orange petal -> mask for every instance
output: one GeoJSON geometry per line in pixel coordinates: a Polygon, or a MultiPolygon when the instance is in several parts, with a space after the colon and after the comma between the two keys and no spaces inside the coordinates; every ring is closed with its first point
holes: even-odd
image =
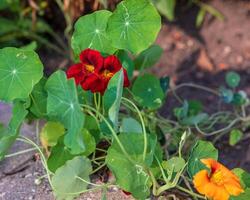
{"type": "Polygon", "coordinates": [[[194,185],[196,188],[208,183],[209,183],[208,173],[207,170],[202,170],[199,172],[193,177],[193,181],[194,185]]]}
{"type": "Polygon", "coordinates": [[[227,200],[231,197],[230,196],[228,192],[225,188],[221,187],[217,187],[219,186],[215,187],[216,189],[215,188],[213,196],[210,196],[210,198],[212,198],[214,200],[227,200]]]}
{"type": "Polygon", "coordinates": [[[230,195],[237,196],[241,193],[245,191],[243,189],[240,184],[240,183],[234,181],[230,181],[232,182],[226,183],[224,185],[225,189],[227,190],[230,195]]]}

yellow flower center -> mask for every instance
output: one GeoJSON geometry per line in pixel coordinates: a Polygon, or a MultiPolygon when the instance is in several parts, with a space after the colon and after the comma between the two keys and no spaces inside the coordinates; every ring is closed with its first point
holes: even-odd
{"type": "Polygon", "coordinates": [[[93,65],[87,65],[86,63],[85,68],[88,72],[93,72],[95,68],[94,67],[93,65]]]}
{"type": "Polygon", "coordinates": [[[221,171],[222,170],[217,170],[217,171],[213,173],[210,179],[212,182],[218,185],[222,185],[223,183],[223,175],[221,171]]]}
{"type": "Polygon", "coordinates": [[[104,70],[102,74],[106,79],[107,77],[107,79],[112,77],[113,75],[113,73],[108,70],[104,70]]]}

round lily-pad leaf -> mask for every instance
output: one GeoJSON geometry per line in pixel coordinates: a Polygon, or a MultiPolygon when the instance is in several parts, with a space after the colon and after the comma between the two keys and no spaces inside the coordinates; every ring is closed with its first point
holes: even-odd
{"type": "Polygon", "coordinates": [[[190,177],[191,178],[193,178],[194,175],[201,170],[206,169],[206,167],[200,160],[202,159],[211,158],[215,160],[219,159],[218,158],[218,150],[214,147],[212,143],[210,142],[199,140],[195,145],[192,150],[189,158],[188,163],[187,170],[190,177]]]}
{"type": "Polygon", "coordinates": [[[61,123],[57,122],[49,121],[43,127],[40,134],[40,139],[42,144],[46,149],[49,146],[54,146],[56,145],[58,140],[60,136],[64,135],[65,131],[65,129],[63,125],[61,123]]]}
{"type": "Polygon", "coordinates": [[[124,190],[132,193],[133,196],[137,199],[145,199],[150,193],[151,180],[149,176],[148,171],[146,166],[151,166],[153,161],[154,154],[156,147],[156,139],[155,135],[148,135],[148,145],[146,157],[145,161],[143,161],[143,157],[144,139],[143,134],[135,133],[122,133],[118,136],[125,149],[128,154],[134,162],[131,162],[122,152],[120,147],[115,140],[108,150],[106,161],[109,168],[115,176],[117,184],[124,190]]]}
{"type": "Polygon", "coordinates": [[[240,81],[240,75],[238,73],[234,72],[228,72],[226,75],[226,82],[228,85],[229,86],[233,88],[237,87],[239,85],[240,81]]]}
{"type": "Polygon", "coordinates": [[[163,90],[162,90],[159,79],[158,79],[153,75],[148,74],[144,74],[143,76],[138,77],[134,83],[132,90],[133,93],[135,97],[135,99],[141,106],[153,109],[159,108],[162,104],[162,103],[164,96],[163,90]]]}
{"type": "Polygon", "coordinates": [[[62,71],[59,70],[51,75],[46,83],[45,88],[48,94],[47,103],[47,113],[50,119],[52,120],[61,122],[67,130],[64,138],[64,142],[67,147],[71,149],[71,154],[79,154],[85,151],[86,146],[83,140],[81,131],[84,123],[84,115],[81,109],[78,99],[76,87],[75,83],[73,79],[67,80],[66,74],[62,71]]]}
{"type": "Polygon", "coordinates": [[[77,196],[77,194],[71,194],[80,192],[79,193],[84,190],[87,189],[88,184],[85,182],[90,182],[90,180],[89,176],[92,170],[91,163],[89,159],[82,156],[78,156],[73,159],[66,162],[66,164],[61,167],[57,169],[53,177],[52,178],[52,183],[55,195],[56,195],[57,199],[75,199],[73,198],[77,196]]]}
{"type": "Polygon", "coordinates": [[[0,99],[8,102],[18,98],[22,99],[23,98],[27,98],[32,91],[35,84],[42,78],[43,74],[43,65],[40,60],[37,54],[33,51],[27,51],[20,49],[11,47],[7,47],[0,50],[0,83],[1,87],[0,92],[0,99]]]}
{"type": "Polygon", "coordinates": [[[116,49],[111,46],[111,42],[107,37],[106,31],[107,23],[108,20],[112,13],[110,11],[102,10],[101,11],[97,11],[91,14],[80,17],[77,21],[74,28],[74,32],[72,38],[72,47],[74,51],[75,55],[79,55],[81,51],[87,48],[95,49],[98,50],[103,53],[107,53],[112,54],[116,49]]]}
{"type": "Polygon", "coordinates": [[[127,50],[135,54],[139,53],[147,48],[154,42],[161,27],[161,20],[160,16],[155,8],[150,1],[146,0],[125,0],[118,4],[116,9],[110,18],[109,18],[107,31],[108,35],[112,40],[112,45],[117,48],[127,50]]]}

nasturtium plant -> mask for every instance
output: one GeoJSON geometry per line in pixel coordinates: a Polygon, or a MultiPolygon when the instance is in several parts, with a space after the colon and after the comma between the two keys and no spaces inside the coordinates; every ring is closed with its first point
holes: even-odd
{"type": "Polygon", "coordinates": [[[47,93],[45,90],[45,86],[47,79],[43,77],[34,87],[31,94],[30,95],[31,101],[31,105],[29,109],[32,114],[36,117],[39,118],[46,117],[46,115],[47,109],[46,111],[47,103],[47,93]]]}
{"type": "Polygon", "coordinates": [[[81,108],[79,104],[77,94],[76,87],[73,79],[67,80],[65,73],[61,71],[57,71],[48,78],[45,88],[48,94],[47,103],[47,111],[49,118],[60,121],[64,126],[67,130],[64,140],[66,146],[71,149],[72,154],[78,154],[83,152],[87,149],[85,147],[85,143],[83,140],[81,132],[84,122],[84,116],[82,112],[81,113],[81,108]]]}
{"type": "Polygon", "coordinates": [[[12,101],[16,99],[27,98],[32,91],[35,84],[39,82],[42,77],[43,71],[43,66],[37,54],[33,51],[27,51],[19,49],[12,47],[7,47],[0,50],[0,61],[1,59],[0,68],[0,83],[1,87],[0,94],[0,99],[8,102],[12,101]]]}
{"type": "Polygon", "coordinates": [[[212,158],[216,160],[218,159],[218,150],[214,147],[212,143],[210,142],[199,140],[194,146],[190,154],[187,167],[188,175],[189,173],[190,178],[194,178],[193,177],[195,174],[203,169],[206,169],[206,166],[199,160],[207,158],[212,158]]]}
{"type": "Polygon", "coordinates": [[[154,76],[154,75],[149,74],[145,74],[137,78],[133,85],[132,89],[135,99],[141,106],[146,107],[151,109],[155,109],[159,108],[162,104],[163,103],[164,95],[162,88],[161,88],[159,79],[154,76]]]}
{"type": "Polygon", "coordinates": [[[242,138],[243,137],[243,133],[238,129],[234,129],[230,132],[229,143],[232,147],[233,146],[237,144],[242,138]]]}
{"type": "Polygon", "coordinates": [[[141,70],[151,67],[155,64],[157,63],[161,56],[163,52],[163,49],[158,45],[153,45],[139,54],[134,61],[135,63],[135,68],[141,70]]]}
{"type": "Polygon", "coordinates": [[[98,11],[91,14],[80,17],[77,21],[75,25],[74,31],[71,42],[75,55],[79,55],[81,51],[87,48],[90,48],[98,50],[102,52],[103,53],[108,53],[113,54],[116,49],[110,45],[111,41],[108,37],[106,30],[107,24],[109,17],[113,14],[109,11],[103,10],[102,11],[98,11]]]}
{"type": "MultiPolygon", "coordinates": [[[[167,191],[172,196],[185,194],[185,198],[196,199],[227,200],[249,200],[250,177],[247,172],[239,168],[232,170],[218,162],[218,151],[211,142],[204,140],[208,137],[210,141],[215,141],[223,135],[229,134],[230,145],[235,145],[243,136],[243,132],[249,128],[248,106],[249,102],[246,92],[237,89],[241,77],[233,72],[226,74],[226,85],[213,89],[193,83],[184,83],[172,87],[169,76],[157,77],[149,72],[148,68],[156,64],[163,53],[163,49],[154,43],[161,26],[161,19],[155,7],[172,21],[176,0],[122,0],[113,11],[101,10],[81,17],[75,22],[71,43],[75,61],[63,71],[58,69],[49,76],[43,73],[43,65],[35,51],[37,44],[33,42],[20,48],[9,47],[0,49],[0,100],[11,104],[12,115],[7,125],[0,125],[0,159],[6,158],[37,150],[46,174],[37,178],[36,183],[47,177],[56,199],[72,199],[89,190],[100,190],[104,199],[109,188],[115,185],[126,194],[138,199],[157,198],[167,191]],[[213,113],[194,97],[190,100],[183,98],[177,89],[189,87],[208,92],[217,97],[220,111],[213,113]],[[36,134],[40,140],[38,144],[20,133],[23,121],[36,122],[36,134]],[[15,139],[33,146],[34,148],[7,154],[15,139]],[[114,175],[107,182],[91,183],[91,177],[100,172],[114,175]],[[159,110],[168,96],[174,99],[172,106],[159,110]],[[168,117],[163,117],[161,113],[167,113],[168,117]],[[220,104],[227,104],[226,108],[220,104]]],[[[0,33],[10,32],[20,26],[28,28],[32,25],[30,19],[24,23],[18,23],[18,27],[11,23],[1,29],[0,33]]],[[[37,23],[39,32],[53,31],[45,24],[37,23]]],[[[11,5],[9,1],[1,1],[0,8],[11,5]]],[[[0,24],[7,21],[0,18],[0,24]]]]}
{"type": "Polygon", "coordinates": [[[40,134],[40,139],[42,144],[45,148],[49,147],[54,146],[56,145],[58,140],[60,136],[64,135],[65,131],[65,129],[63,125],[61,123],[57,122],[49,121],[43,127],[40,134]]]}
{"type": "Polygon", "coordinates": [[[144,142],[143,134],[133,133],[123,133],[119,135],[119,139],[125,148],[124,150],[127,152],[127,155],[124,154],[117,142],[114,142],[110,148],[109,148],[106,160],[108,166],[115,175],[117,184],[121,186],[124,190],[132,193],[135,198],[141,199],[145,199],[150,193],[149,189],[151,184],[152,184],[148,173],[146,168],[150,167],[153,161],[156,144],[156,138],[152,135],[147,135],[148,141],[146,156],[145,160],[143,160],[143,156],[144,142]],[[124,174],[126,174],[126,179],[124,178],[124,174]]]}
{"type": "Polygon", "coordinates": [[[140,133],[144,132],[142,130],[141,124],[136,120],[130,117],[126,118],[124,118],[122,119],[122,123],[120,128],[120,132],[135,133],[140,133]]]}
{"type": "Polygon", "coordinates": [[[108,24],[107,33],[112,42],[112,45],[118,49],[122,49],[127,50],[135,54],[139,53],[149,47],[154,41],[160,29],[161,25],[161,20],[160,16],[155,8],[152,3],[147,0],[136,0],[138,1],[130,0],[125,0],[118,4],[117,7],[109,19],[108,24]],[[143,9],[143,12],[140,11],[143,9]]]}
{"type": "Polygon", "coordinates": [[[0,160],[2,160],[9,149],[15,141],[18,136],[20,128],[23,122],[23,121],[28,113],[28,112],[25,107],[24,102],[23,102],[19,100],[15,100],[12,110],[12,117],[10,121],[8,126],[5,128],[1,128],[0,137],[0,160]]]}
{"type": "Polygon", "coordinates": [[[92,170],[91,163],[89,159],[85,157],[81,156],[77,156],[71,160],[67,161],[66,164],[59,168],[55,171],[55,174],[52,179],[52,183],[54,187],[54,191],[57,198],[60,199],[74,199],[76,195],[78,197],[78,193],[87,189],[88,183],[90,180],[89,176],[92,170]],[[62,177],[64,177],[64,179],[62,182],[62,177]]]}
{"type": "Polygon", "coordinates": [[[235,72],[228,72],[226,75],[226,82],[228,85],[229,86],[232,88],[234,88],[238,86],[240,82],[240,78],[239,74],[238,74],[235,72]]]}

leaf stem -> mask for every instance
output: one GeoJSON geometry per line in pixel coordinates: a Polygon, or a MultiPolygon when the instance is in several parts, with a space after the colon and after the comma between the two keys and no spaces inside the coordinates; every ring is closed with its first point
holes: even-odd
{"type": "Polygon", "coordinates": [[[38,149],[35,148],[31,148],[27,149],[20,151],[10,154],[9,154],[4,157],[8,158],[23,154],[29,152],[36,150],[38,149]]]}
{"type": "Polygon", "coordinates": [[[110,124],[100,112],[88,105],[83,104],[82,106],[96,113],[106,124],[110,130],[112,134],[119,146],[122,151],[127,158],[133,163],[134,163],[134,162],[129,155],[125,149],[123,145],[118,137],[116,133],[110,124]]]}
{"type": "Polygon", "coordinates": [[[126,102],[131,104],[135,109],[138,114],[139,117],[142,125],[142,128],[144,136],[144,147],[143,156],[143,160],[144,162],[146,158],[147,148],[148,143],[147,139],[147,135],[144,121],[141,113],[137,106],[131,101],[128,99],[124,97],[122,97],[122,100],[126,102]]]}

